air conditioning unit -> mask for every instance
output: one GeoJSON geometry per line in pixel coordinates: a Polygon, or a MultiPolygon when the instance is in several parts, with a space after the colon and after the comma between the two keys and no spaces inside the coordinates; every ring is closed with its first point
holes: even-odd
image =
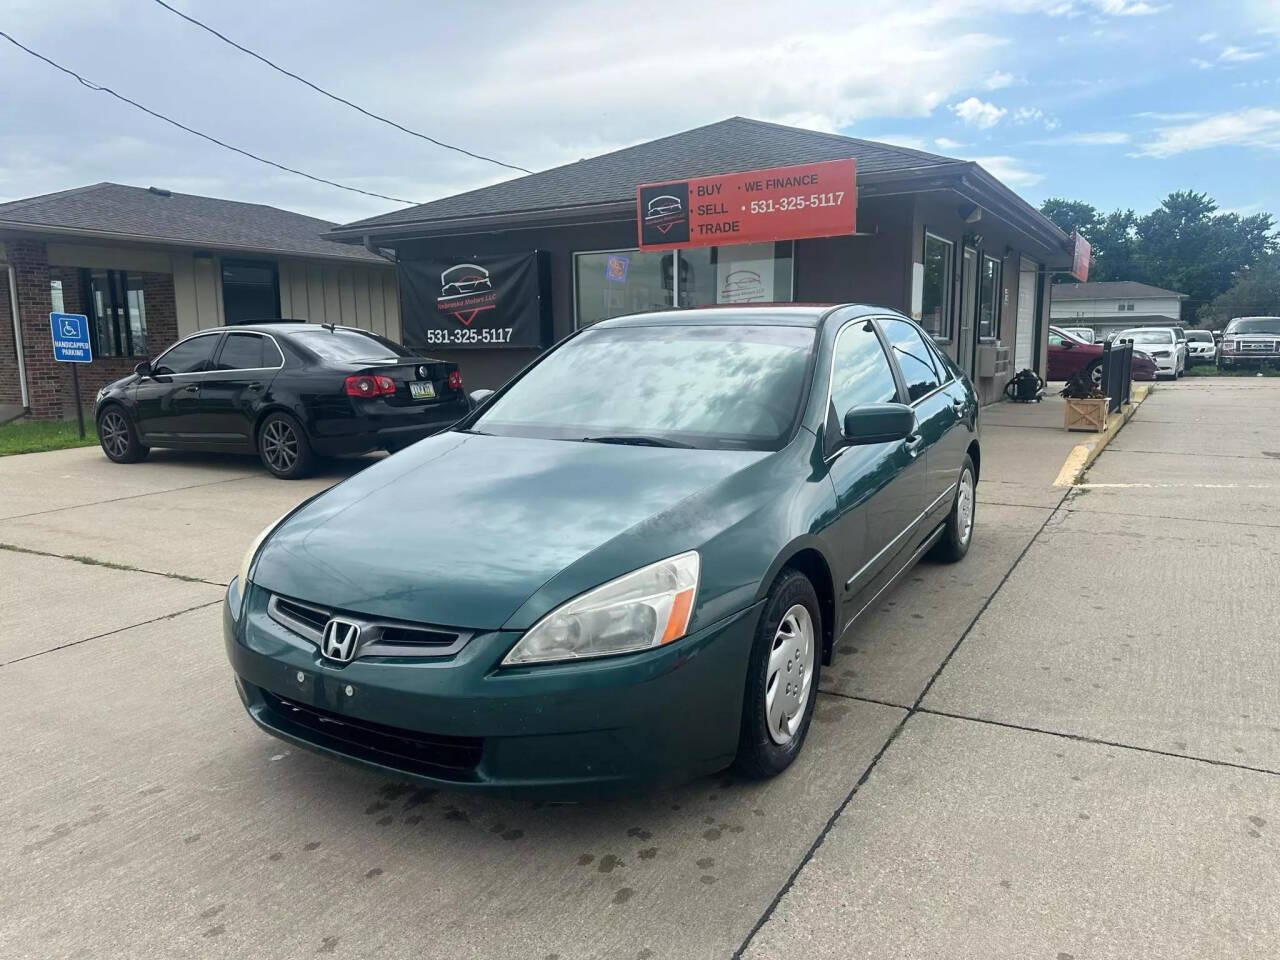
{"type": "Polygon", "coordinates": [[[977,374],[979,378],[994,378],[999,375],[1005,375],[1009,373],[1011,365],[1011,350],[996,343],[983,343],[978,345],[977,354],[977,374]]]}

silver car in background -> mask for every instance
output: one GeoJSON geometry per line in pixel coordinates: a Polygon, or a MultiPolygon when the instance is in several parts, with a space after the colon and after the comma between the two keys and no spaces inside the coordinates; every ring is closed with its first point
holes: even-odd
{"type": "Polygon", "coordinates": [[[1194,329],[1186,331],[1187,345],[1187,362],[1188,366],[1200,363],[1214,364],[1217,354],[1217,347],[1212,333],[1207,330],[1194,329]]]}

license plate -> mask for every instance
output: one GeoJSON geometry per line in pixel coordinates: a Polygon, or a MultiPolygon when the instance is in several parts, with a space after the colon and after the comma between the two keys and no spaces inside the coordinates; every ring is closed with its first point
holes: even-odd
{"type": "Polygon", "coordinates": [[[433,383],[429,381],[419,381],[410,383],[410,393],[412,399],[433,399],[436,395],[433,383]]]}

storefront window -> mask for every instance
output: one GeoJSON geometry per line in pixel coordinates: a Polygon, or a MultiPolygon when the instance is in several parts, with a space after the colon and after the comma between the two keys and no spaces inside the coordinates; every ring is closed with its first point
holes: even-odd
{"type": "Polygon", "coordinates": [[[84,270],[82,274],[88,296],[91,332],[96,356],[148,356],[146,311],[142,277],[119,270],[84,270]]]}
{"type": "Polygon", "coordinates": [[[789,302],[793,299],[791,242],[696,248],[664,253],[624,250],[575,255],[577,326],[584,327],[610,317],[650,310],[668,309],[677,303],[681,308],[752,302],[789,302]]]}
{"type": "Polygon", "coordinates": [[[575,254],[576,305],[577,327],[584,327],[612,317],[644,311],[670,309],[673,304],[673,289],[672,266],[674,254],[670,252],[644,252],[636,250],[575,254]]]}
{"type": "Polygon", "coordinates": [[[277,265],[271,261],[222,260],[222,285],[225,322],[231,324],[277,319],[281,316],[277,265]]]}
{"type": "Polygon", "coordinates": [[[983,256],[979,285],[979,337],[984,338],[998,338],[1000,333],[1001,263],[998,259],[983,256]]]}
{"type": "Polygon", "coordinates": [[[62,280],[51,280],[51,302],[53,312],[61,313],[65,312],[65,305],[63,293],[62,280]]]}
{"type": "Polygon", "coordinates": [[[954,244],[926,232],[924,241],[923,262],[923,281],[921,323],[925,330],[938,340],[948,340],[952,337],[951,302],[954,244]]]}

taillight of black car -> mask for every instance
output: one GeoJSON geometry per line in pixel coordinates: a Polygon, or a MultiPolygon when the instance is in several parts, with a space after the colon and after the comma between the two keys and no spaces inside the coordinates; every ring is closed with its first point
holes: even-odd
{"type": "Polygon", "coordinates": [[[374,375],[358,375],[348,376],[345,381],[345,391],[348,396],[366,398],[395,394],[397,389],[395,381],[391,377],[379,374],[374,375]]]}

